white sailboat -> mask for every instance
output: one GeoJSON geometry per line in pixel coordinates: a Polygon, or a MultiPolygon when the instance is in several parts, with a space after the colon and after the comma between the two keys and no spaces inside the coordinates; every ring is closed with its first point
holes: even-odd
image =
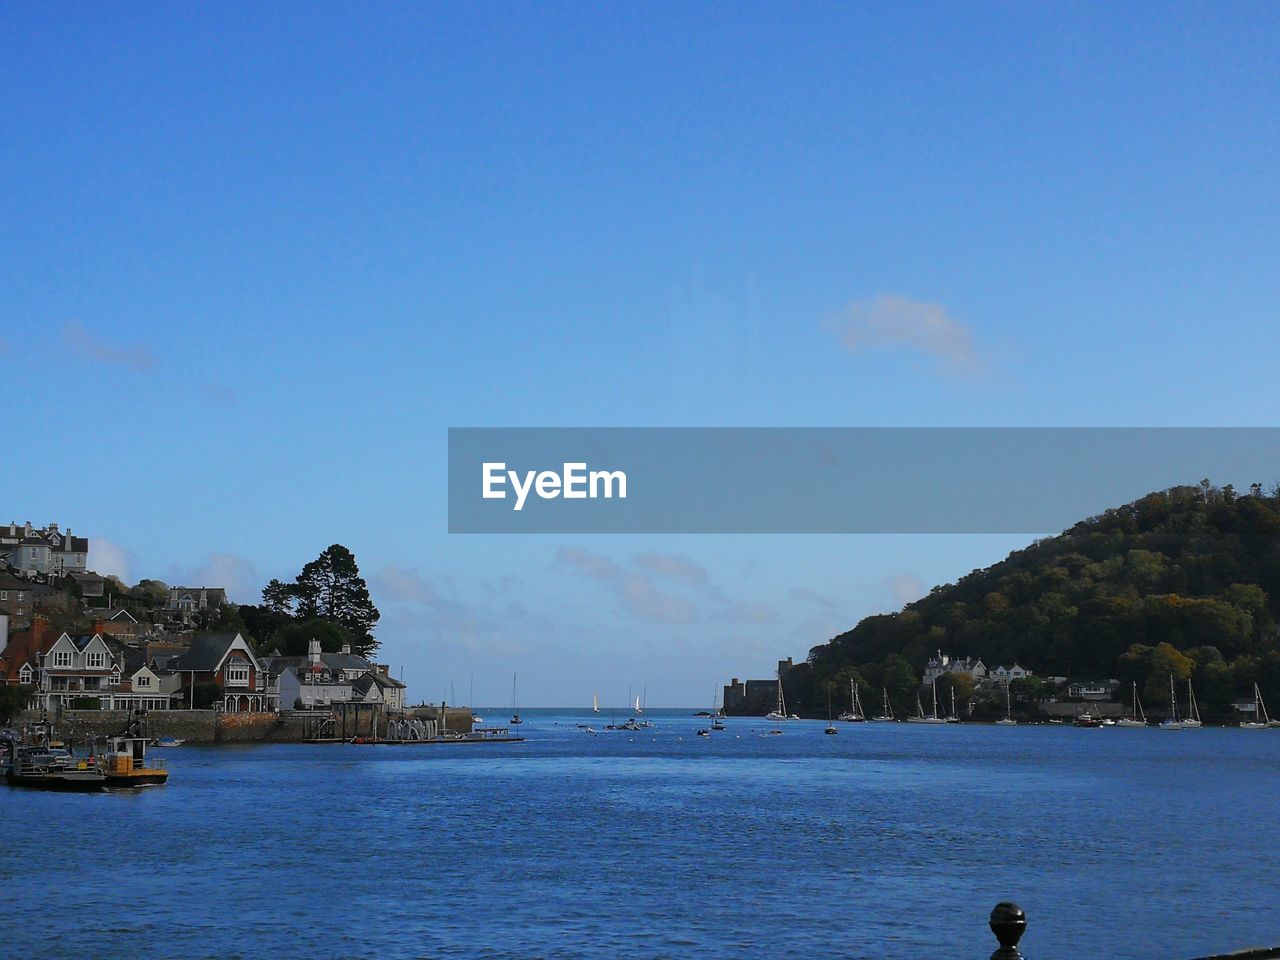
{"type": "Polygon", "coordinates": [[[719,706],[719,687],[717,687],[713,694],[713,708],[711,712],[712,721],[710,729],[713,731],[723,731],[727,728],[722,719],[723,713],[719,706]]]}
{"type": "Polygon", "coordinates": [[[1240,729],[1269,729],[1273,723],[1268,717],[1260,692],[1259,686],[1256,682],[1254,686],[1255,700],[1255,713],[1253,721],[1240,722],[1240,729]]]}
{"type": "Polygon", "coordinates": [[[937,700],[936,678],[932,684],[932,713],[926,716],[923,712],[922,705],[919,696],[917,696],[917,716],[907,718],[907,723],[936,724],[946,724],[948,720],[938,715],[937,700]]]}
{"type": "Polygon", "coordinates": [[[1192,685],[1191,679],[1189,677],[1187,681],[1189,703],[1187,717],[1183,722],[1184,727],[1189,728],[1198,728],[1202,727],[1200,716],[1192,685]]]}
{"type": "Polygon", "coordinates": [[[851,677],[850,681],[851,695],[851,706],[850,710],[840,715],[839,720],[847,722],[864,722],[866,719],[861,702],[857,685],[851,677]]]}
{"type": "Polygon", "coordinates": [[[1169,716],[1159,724],[1159,729],[1166,730],[1180,730],[1184,729],[1184,724],[1179,720],[1178,715],[1176,692],[1174,685],[1174,675],[1170,674],[1171,711],[1169,716]]]}
{"type": "Polygon", "coordinates": [[[828,690],[828,723],[824,731],[824,734],[829,735],[834,735],[838,734],[838,730],[832,719],[831,695],[828,690]]]}
{"type": "Polygon", "coordinates": [[[961,722],[957,712],[956,705],[955,690],[954,685],[951,689],[951,709],[950,713],[945,719],[947,723],[959,723],[961,722]]]}
{"type": "Polygon", "coordinates": [[[882,688],[883,699],[881,715],[870,718],[872,722],[893,722],[895,719],[890,701],[887,692],[887,688],[882,688]]]}
{"type": "Polygon", "coordinates": [[[786,712],[785,705],[785,700],[781,678],[779,677],[777,683],[777,704],[775,710],[766,715],[766,719],[773,721],[785,721],[790,719],[786,712]]]}
{"type": "Polygon", "coordinates": [[[1136,688],[1136,682],[1132,683],[1132,712],[1130,716],[1121,718],[1116,721],[1115,725],[1119,727],[1147,727],[1147,721],[1136,688]]]}
{"type": "Polygon", "coordinates": [[[593,713],[599,713],[600,711],[598,692],[593,694],[593,704],[592,709],[593,713]]]}
{"type": "Polygon", "coordinates": [[[1017,721],[1012,718],[1011,713],[1011,696],[1008,682],[1005,683],[1006,703],[1006,717],[996,721],[996,725],[1016,725],[1017,721]]]}

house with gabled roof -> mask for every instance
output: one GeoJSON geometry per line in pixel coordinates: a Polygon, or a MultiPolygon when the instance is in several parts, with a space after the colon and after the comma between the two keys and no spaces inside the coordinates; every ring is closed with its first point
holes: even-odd
{"type": "Polygon", "coordinates": [[[279,698],[278,689],[273,678],[256,655],[251,645],[237,632],[227,633],[196,633],[186,651],[168,661],[165,668],[178,677],[178,686],[185,694],[186,703],[191,706],[192,686],[203,683],[217,683],[222,689],[221,709],[227,712],[272,712],[278,710],[279,698]]]}
{"type": "Polygon", "coordinates": [[[121,667],[115,655],[101,634],[83,634],[74,636],[63,632],[41,656],[39,675],[39,692],[46,709],[72,708],[76,700],[108,697],[119,684],[122,676],[121,667]]]}

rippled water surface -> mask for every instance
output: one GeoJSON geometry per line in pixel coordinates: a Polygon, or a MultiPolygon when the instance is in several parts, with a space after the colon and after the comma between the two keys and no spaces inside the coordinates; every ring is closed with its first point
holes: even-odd
{"type": "Polygon", "coordinates": [[[0,918],[4,955],[16,957],[552,957],[987,958],[995,944],[984,924],[994,902],[1013,898],[1031,918],[1023,950],[1033,957],[1183,958],[1280,940],[1280,897],[1277,893],[1280,731],[1079,730],[1066,727],[840,725],[839,736],[823,736],[823,723],[789,722],[783,736],[765,737],[760,721],[730,720],[728,732],[701,739],[689,711],[650,711],[652,731],[590,735],[574,725],[601,720],[563,711],[528,711],[524,743],[505,745],[183,747],[166,751],[173,783],[129,794],[74,796],[1,789],[0,874],[9,908],[0,918]]]}

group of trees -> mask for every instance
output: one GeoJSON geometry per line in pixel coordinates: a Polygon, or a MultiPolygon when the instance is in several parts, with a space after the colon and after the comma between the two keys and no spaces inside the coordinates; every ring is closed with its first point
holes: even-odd
{"type": "Polygon", "coordinates": [[[380,646],[372,633],[380,617],[352,552],[340,544],[333,544],[305,566],[292,583],[272,579],[263,590],[261,605],[240,605],[238,612],[248,631],[258,640],[261,651],[295,655],[305,654],[310,640],[318,640],[325,652],[335,652],[348,643],[354,652],[369,656],[380,646]]]}
{"type": "Polygon", "coordinates": [[[821,715],[831,690],[847,699],[849,678],[859,679],[874,690],[885,686],[900,708],[913,707],[924,663],[937,649],[982,657],[988,665],[1019,663],[1039,674],[1137,681],[1144,700],[1156,708],[1168,702],[1168,677],[1193,678],[1203,709],[1226,712],[1232,699],[1249,693],[1255,680],[1280,702],[1280,650],[1276,626],[1280,610],[1280,498],[1256,485],[1244,496],[1229,487],[1218,489],[1208,483],[1156,493],[1078,524],[1059,536],[1041,540],[988,568],[975,571],[892,614],[871,617],[816,649],[783,679],[789,703],[821,715]]]}

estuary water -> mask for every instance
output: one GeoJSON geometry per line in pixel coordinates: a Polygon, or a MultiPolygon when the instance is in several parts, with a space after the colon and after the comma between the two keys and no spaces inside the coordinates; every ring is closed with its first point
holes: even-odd
{"type": "Polygon", "coordinates": [[[575,724],[606,722],[583,712],[528,710],[523,743],[406,746],[294,745],[183,747],[165,751],[172,783],[131,793],[59,796],[0,787],[0,877],[8,906],[0,915],[0,943],[9,957],[548,958],[818,957],[986,958],[995,946],[985,921],[995,902],[1012,898],[1029,914],[1024,950],[1030,957],[1186,958],[1280,940],[1280,839],[1280,732],[1146,730],[840,723],[838,736],[824,736],[822,722],[787,722],[783,736],[764,736],[764,721],[730,718],[727,731],[702,739],[691,711],[649,710],[652,730],[591,735],[575,724]]]}

